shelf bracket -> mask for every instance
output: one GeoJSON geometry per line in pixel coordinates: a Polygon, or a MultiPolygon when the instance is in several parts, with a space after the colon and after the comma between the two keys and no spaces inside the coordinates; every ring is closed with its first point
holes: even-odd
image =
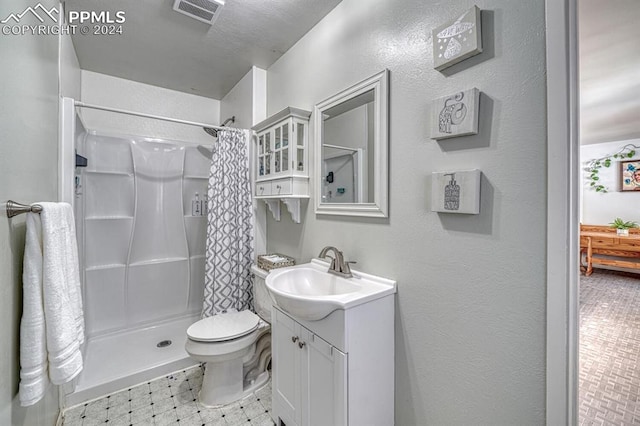
{"type": "Polygon", "coordinates": [[[293,222],[297,223],[301,223],[301,198],[285,198],[280,200],[286,205],[287,209],[291,215],[293,222]]]}
{"type": "Polygon", "coordinates": [[[280,199],[265,199],[264,200],[272,214],[275,220],[279,222],[281,217],[280,199]]]}

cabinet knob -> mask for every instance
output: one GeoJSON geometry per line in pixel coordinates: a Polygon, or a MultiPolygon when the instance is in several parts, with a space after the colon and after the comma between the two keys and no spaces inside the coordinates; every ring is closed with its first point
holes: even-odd
{"type": "Polygon", "coordinates": [[[293,343],[296,343],[299,339],[299,337],[297,336],[292,336],[291,339],[293,343]]]}
{"type": "Polygon", "coordinates": [[[277,185],[276,187],[279,191],[281,189],[281,185],[277,185]]]}
{"type": "Polygon", "coordinates": [[[299,344],[298,345],[301,350],[306,344],[305,342],[301,341],[297,343],[299,344]]]}

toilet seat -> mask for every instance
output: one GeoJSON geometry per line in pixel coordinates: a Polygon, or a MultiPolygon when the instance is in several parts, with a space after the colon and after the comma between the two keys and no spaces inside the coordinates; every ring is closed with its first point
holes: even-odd
{"type": "Polygon", "coordinates": [[[238,338],[246,335],[257,329],[259,325],[260,318],[252,312],[248,310],[243,311],[218,314],[198,321],[190,326],[187,330],[187,334],[189,339],[200,342],[222,342],[238,338]]]}

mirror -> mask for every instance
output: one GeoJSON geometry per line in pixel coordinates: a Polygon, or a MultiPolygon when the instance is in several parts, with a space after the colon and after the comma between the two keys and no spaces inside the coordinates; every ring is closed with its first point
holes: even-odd
{"type": "Polygon", "coordinates": [[[317,104],[314,109],[315,151],[316,214],[325,214],[376,217],[388,217],[388,69],[369,78],[317,104]]]}

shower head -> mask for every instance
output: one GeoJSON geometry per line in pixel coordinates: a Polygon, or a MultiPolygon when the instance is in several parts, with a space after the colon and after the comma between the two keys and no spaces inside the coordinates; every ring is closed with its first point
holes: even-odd
{"type": "MultiPolygon", "coordinates": [[[[203,127],[203,130],[208,134],[214,137],[218,137],[218,129],[213,128],[203,127]]],[[[232,122],[230,123],[235,123],[235,116],[232,116],[223,122],[221,126],[222,127],[226,126],[227,123],[232,122]]]]}
{"type": "Polygon", "coordinates": [[[197,149],[199,153],[200,153],[207,158],[210,159],[212,158],[213,151],[212,147],[207,146],[203,145],[198,145],[197,149]]]}
{"type": "Polygon", "coordinates": [[[212,136],[217,138],[218,134],[218,130],[213,128],[203,127],[203,130],[208,134],[212,136]]]}

